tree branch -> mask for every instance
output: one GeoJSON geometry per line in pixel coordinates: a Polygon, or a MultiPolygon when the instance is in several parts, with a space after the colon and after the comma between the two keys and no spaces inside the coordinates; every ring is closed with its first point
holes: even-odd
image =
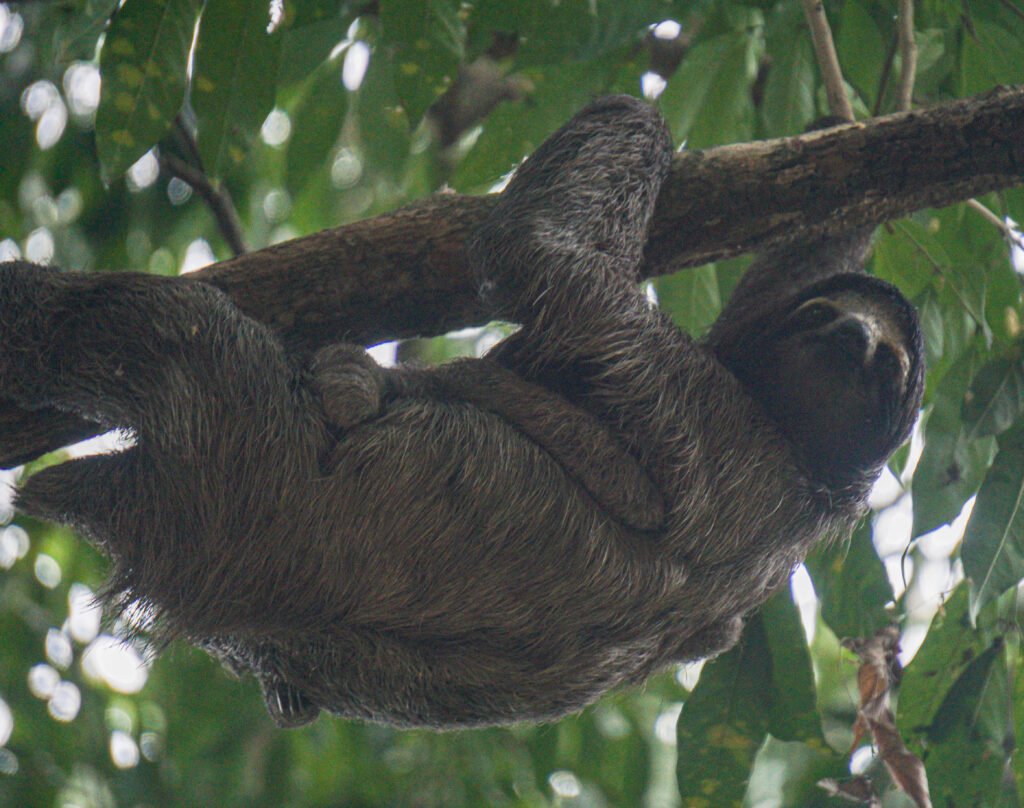
{"type": "MultiPolygon", "coordinates": [[[[788,138],[679,153],[659,199],[645,254],[644,276],[659,275],[792,240],[817,237],[890,220],[923,208],[942,206],[1024,182],[1024,88],[1003,88],[978,97],[788,138]]],[[[278,244],[208,267],[193,275],[224,290],[246,313],[276,330],[293,347],[309,348],[344,339],[367,344],[400,337],[439,333],[488,321],[462,250],[462,243],[493,206],[494,198],[439,194],[393,213],[278,244]]],[[[60,446],[68,431],[69,416],[48,411],[28,413],[0,405],[0,467],[60,446]]],[[[81,425],[84,439],[95,432],[81,425]]]]}
{"type": "Polygon", "coordinates": [[[854,120],[854,113],[845,89],[845,85],[836,52],[832,35],[823,4],[820,0],[803,0],[803,8],[809,27],[819,68],[825,88],[830,110],[832,114],[850,121],[854,120]]]}

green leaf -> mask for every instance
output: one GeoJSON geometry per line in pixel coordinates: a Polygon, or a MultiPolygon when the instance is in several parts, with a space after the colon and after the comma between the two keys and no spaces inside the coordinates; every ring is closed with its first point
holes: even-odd
{"type": "Polygon", "coordinates": [[[451,184],[460,191],[481,191],[497,181],[537,148],[544,139],[567,121],[572,114],[591,100],[605,85],[619,64],[603,64],[599,67],[588,63],[575,63],[549,68],[531,68],[520,74],[531,82],[534,88],[527,104],[502,104],[489,115],[479,138],[452,175],[451,184]]]}
{"type": "Polygon", "coordinates": [[[842,6],[836,41],[836,49],[843,72],[845,80],[854,87],[867,106],[871,106],[875,100],[886,56],[886,45],[876,23],[863,3],[858,0],[846,0],[842,6]]]}
{"type": "Polygon", "coordinates": [[[659,98],[659,104],[676,142],[686,141],[688,148],[702,148],[713,145],[748,140],[752,133],[753,116],[749,93],[756,75],[757,63],[763,48],[763,43],[755,28],[718,36],[696,45],[688,53],[659,98]]]}
{"type": "Polygon", "coordinates": [[[783,52],[776,54],[768,74],[762,107],[767,136],[774,137],[799,134],[815,116],[814,92],[815,86],[815,68],[811,44],[805,35],[799,34],[788,42],[788,46],[783,52]]]}
{"type": "Polygon", "coordinates": [[[1004,643],[998,640],[967,666],[950,690],[936,713],[928,733],[928,751],[923,757],[927,770],[931,797],[935,805],[998,805],[1002,787],[1003,772],[1008,752],[1004,744],[1012,735],[1009,692],[1004,643]]]}
{"type": "Polygon", "coordinates": [[[359,88],[356,100],[357,118],[360,147],[369,167],[396,181],[404,172],[410,149],[410,138],[408,118],[396,92],[393,65],[387,53],[376,47],[371,55],[365,78],[359,88]]]}
{"type": "Polygon", "coordinates": [[[671,17],[671,3],[666,0],[636,0],[626,3],[619,0],[494,0],[480,0],[470,8],[468,20],[472,53],[478,53],[490,47],[495,32],[514,33],[519,37],[514,61],[517,68],[545,65],[567,65],[575,61],[593,61],[641,40],[648,26],[671,17]]]}
{"type": "Polygon", "coordinates": [[[936,714],[952,687],[966,669],[989,645],[984,633],[972,627],[968,612],[968,593],[966,585],[959,585],[934,618],[924,642],[903,674],[898,707],[898,726],[907,743],[920,750],[936,714]]]}
{"type": "Polygon", "coordinates": [[[96,122],[96,142],[104,179],[109,182],[123,174],[131,165],[168,132],[184,101],[186,82],[186,67],[198,9],[197,0],[133,0],[124,5],[115,17],[106,36],[100,56],[101,93],[96,122]]]}
{"type": "Polygon", "coordinates": [[[999,437],[999,451],[979,492],[965,532],[961,553],[965,574],[970,580],[970,611],[973,620],[984,606],[1024,578],[1024,422],[999,437]]]}
{"type": "Polygon", "coordinates": [[[750,621],[739,643],[727,653],[705,664],[698,683],[684,705],[677,727],[677,781],[684,805],[741,806],[755,758],[767,735],[769,719],[769,708],[765,698],[765,686],[771,675],[771,660],[762,620],[757,617],[750,621]]]}
{"type": "Polygon", "coordinates": [[[280,33],[268,34],[269,8],[265,0],[218,0],[207,4],[200,22],[190,100],[198,121],[197,142],[206,173],[213,178],[222,178],[233,168],[243,162],[250,145],[273,106],[281,38],[280,33]]]}
{"type": "Polygon", "coordinates": [[[465,29],[459,15],[459,3],[454,0],[382,0],[380,4],[381,37],[379,46],[386,49],[395,68],[394,77],[396,89],[407,113],[411,127],[416,128],[429,106],[451,85],[462,59],[465,29]]]}
{"type": "Polygon", "coordinates": [[[653,282],[657,295],[660,308],[668,313],[676,324],[692,336],[700,338],[714,321],[722,307],[719,291],[716,269],[713,264],[700,267],[688,269],[658,278],[653,282]]]}
{"type": "Polygon", "coordinates": [[[805,562],[810,574],[820,603],[822,618],[838,638],[869,637],[892,622],[892,616],[885,607],[895,598],[883,564],[873,547],[871,521],[864,519],[847,542],[821,543],[805,562]]]}
{"type": "Polygon", "coordinates": [[[823,748],[811,662],[798,612],[787,587],[771,599],[760,613],[750,620],[738,644],[732,650],[705,665],[699,681],[684,706],[677,727],[678,744],[677,781],[685,805],[741,806],[756,755],[769,733],[782,740],[806,740],[814,747],[823,748]]]}
{"type": "Polygon", "coordinates": [[[972,383],[963,410],[964,420],[975,436],[998,435],[1011,427],[1024,410],[1024,371],[1019,360],[998,359],[980,368],[972,383]]]}
{"type": "Polygon", "coordinates": [[[933,408],[924,428],[925,446],[913,478],[914,536],[919,536],[955,519],[968,499],[978,490],[994,455],[995,442],[992,437],[977,437],[963,421],[962,412],[963,402],[978,361],[976,351],[969,351],[954,364],[938,384],[933,397],[933,408]]]}
{"type": "Polygon", "coordinates": [[[339,137],[348,109],[349,93],[341,81],[341,58],[324,63],[305,83],[300,100],[289,112],[293,127],[293,133],[288,143],[287,158],[288,165],[287,178],[288,189],[294,194],[298,194],[316,170],[329,171],[326,161],[339,137]]]}
{"type": "Polygon", "coordinates": [[[362,4],[356,0],[285,0],[285,20],[287,25],[293,29],[309,25],[340,19],[349,20],[355,16],[362,4]]]}
{"type": "Polygon", "coordinates": [[[812,665],[800,614],[792,598],[790,588],[786,587],[770,599],[763,607],[758,618],[762,621],[771,659],[770,706],[767,730],[780,741],[809,741],[820,750],[825,748],[821,727],[821,719],[817,711],[815,682],[812,665]]]}

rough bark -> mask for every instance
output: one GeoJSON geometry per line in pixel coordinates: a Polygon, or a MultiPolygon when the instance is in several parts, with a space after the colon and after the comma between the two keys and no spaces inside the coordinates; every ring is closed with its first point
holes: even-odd
{"type": "MultiPolygon", "coordinates": [[[[942,206],[1024,182],[1024,88],[1000,88],[987,95],[793,137],[679,153],[661,195],[645,253],[644,276],[659,275],[802,237],[884,222],[923,208],[942,206]]],[[[368,344],[394,338],[438,333],[487,321],[463,255],[462,242],[493,206],[493,199],[445,193],[373,219],[324,231],[260,250],[206,268],[197,276],[227,292],[247,314],[271,326],[292,346],[308,348],[343,339],[368,344]]],[[[56,448],[71,437],[84,438],[96,432],[93,426],[50,411],[26,413],[0,401],[0,468],[39,454],[39,447],[56,448]]]]}

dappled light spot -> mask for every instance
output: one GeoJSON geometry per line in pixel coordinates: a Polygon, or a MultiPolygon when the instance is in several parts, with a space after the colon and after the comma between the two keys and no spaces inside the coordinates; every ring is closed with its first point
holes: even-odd
{"type": "Polygon", "coordinates": [[[31,693],[38,698],[44,700],[50,699],[53,695],[57,686],[60,682],[60,674],[56,669],[46,663],[40,663],[33,666],[28,672],[28,686],[31,693]]]}
{"type": "Polygon", "coordinates": [[[133,738],[125,732],[120,730],[116,730],[111,733],[109,747],[110,755],[114,765],[121,769],[127,769],[135,767],[139,763],[140,755],[140,750],[133,738]]]}
{"type": "Polygon", "coordinates": [[[25,243],[25,256],[30,261],[41,264],[48,264],[53,260],[55,249],[55,243],[51,231],[45,227],[40,227],[32,231],[25,243]]]}
{"type": "Polygon", "coordinates": [[[9,569],[19,560],[26,555],[30,547],[29,536],[24,529],[16,525],[10,525],[0,530],[0,568],[9,569]]]}
{"type": "Polygon", "coordinates": [[[129,168],[126,177],[128,187],[131,192],[138,192],[154,184],[159,176],[159,164],[154,149],[150,149],[129,168]]]}
{"type": "Polygon", "coordinates": [[[101,607],[92,590],[86,585],[76,582],[71,585],[68,595],[69,613],[67,624],[67,629],[74,640],[82,644],[87,644],[98,636],[101,622],[102,612],[101,607]]]}
{"type": "Polygon", "coordinates": [[[74,683],[67,681],[61,681],[56,687],[48,703],[48,713],[56,720],[63,722],[70,722],[77,716],[81,706],[81,694],[78,688],[74,683]]]}
{"type": "Polygon", "coordinates": [[[363,164],[359,157],[349,148],[341,148],[332,163],[330,175],[332,184],[337,190],[345,190],[357,184],[362,176],[363,164]]]}
{"type": "Polygon", "coordinates": [[[280,109],[274,109],[269,114],[262,125],[260,134],[262,139],[267,145],[277,148],[282,146],[288,141],[292,130],[290,118],[286,112],[280,109]]]}
{"type": "Polygon", "coordinates": [[[579,780],[571,771],[560,770],[552,773],[548,779],[550,785],[555,794],[559,797],[569,799],[579,797],[581,793],[581,784],[579,780]]]}
{"type": "Polygon", "coordinates": [[[36,559],[34,567],[34,572],[37,579],[44,587],[52,589],[59,585],[62,577],[62,573],[58,562],[50,556],[41,552],[36,559]]]}
{"type": "Polygon", "coordinates": [[[66,634],[57,628],[50,628],[47,633],[45,641],[45,652],[47,660],[58,668],[65,669],[69,667],[73,660],[73,650],[70,640],[66,634]]]}
{"type": "Polygon", "coordinates": [[[664,744],[670,746],[675,746],[677,742],[677,734],[676,729],[678,720],[682,710],[683,705],[680,701],[668,705],[659,715],[655,722],[655,736],[664,744]]]}
{"type": "Polygon", "coordinates": [[[82,669],[89,678],[100,681],[119,693],[130,694],[140,692],[148,677],[148,666],[136,649],[126,641],[107,634],[101,634],[87,647],[82,657],[82,669]]]}
{"type": "Polygon", "coordinates": [[[370,56],[370,48],[365,42],[356,41],[346,51],[342,72],[342,81],[347,90],[352,91],[359,89],[365,76],[368,67],[370,56]]]}
{"type": "Polygon", "coordinates": [[[24,27],[24,20],[20,14],[11,10],[5,5],[0,5],[0,53],[10,53],[20,43],[24,27]]]}
{"type": "Polygon", "coordinates": [[[9,739],[12,733],[14,725],[14,720],[13,715],[6,701],[0,698],[0,747],[4,746],[9,739]]]}
{"type": "Polygon", "coordinates": [[[79,118],[91,118],[95,113],[99,105],[101,81],[99,71],[96,65],[86,62],[73,62],[65,72],[62,81],[67,102],[73,115],[79,118]]]}
{"type": "Polygon", "coordinates": [[[195,271],[212,263],[215,259],[213,252],[209,244],[205,239],[200,238],[192,241],[187,248],[181,265],[180,274],[186,274],[195,271]]]}
{"type": "Polygon", "coordinates": [[[651,29],[655,37],[662,39],[672,40],[678,37],[682,31],[682,27],[680,23],[674,20],[669,19],[661,22],[655,25],[651,29]]]}

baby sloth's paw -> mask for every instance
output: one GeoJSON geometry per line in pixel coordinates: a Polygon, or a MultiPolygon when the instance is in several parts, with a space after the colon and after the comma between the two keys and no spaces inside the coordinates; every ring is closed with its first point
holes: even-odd
{"type": "Polygon", "coordinates": [[[310,368],[313,387],[319,396],[324,413],[330,425],[338,429],[349,429],[377,416],[381,412],[384,387],[384,371],[359,345],[335,344],[325,347],[316,353],[310,368]]]}

